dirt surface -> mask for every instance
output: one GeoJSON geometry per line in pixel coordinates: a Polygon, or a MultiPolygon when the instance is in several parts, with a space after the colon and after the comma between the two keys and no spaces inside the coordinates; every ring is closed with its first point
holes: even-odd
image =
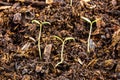
{"type": "Polygon", "coordinates": [[[120,78],[120,0],[92,0],[86,3],[85,0],[73,0],[72,7],[70,4],[70,0],[57,0],[52,4],[45,4],[45,1],[26,0],[22,2],[19,0],[18,1],[12,0],[4,0],[0,2],[0,80],[119,80],[120,78]],[[43,25],[42,29],[41,38],[41,43],[42,61],[39,57],[38,45],[39,25],[32,23],[32,20],[45,21],[50,22],[52,25],[43,25]],[[63,40],[67,37],[71,37],[75,38],[75,41],[70,40],[65,43],[64,54],[64,62],[56,67],[55,66],[60,60],[60,55],[62,42],[59,40],[52,37],[55,35],[61,37],[63,40]],[[85,20],[81,19],[81,16],[84,16],[92,21],[96,19],[101,19],[93,24],[91,39],[91,46],[90,53],[87,53],[87,40],[88,38],[90,25],[85,20]]]}

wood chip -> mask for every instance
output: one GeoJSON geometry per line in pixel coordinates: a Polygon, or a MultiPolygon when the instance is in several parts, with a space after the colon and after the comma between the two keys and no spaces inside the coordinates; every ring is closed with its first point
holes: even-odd
{"type": "Polygon", "coordinates": [[[24,51],[28,50],[31,44],[28,42],[20,49],[22,50],[26,50],[24,51]]]}
{"type": "Polygon", "coordinates": [[[46,0],[46,4],[52,4],[53,2],[53,0],[46,0]]]}
{"type": "Polygon", "coordinates": [[[87,69],[89,66],[93,66],[92,67],[96,64],[99,59],[92,59],[88,64],[86,67],[87,69]]]}
{"type": "Polygon", "coordinates": [[[115,46],[120,40],[120,29],[117,29],[119,30],[115,31],[112,37],[112,43],[110,47],[110,48],[115,46]]]}
{"type": "Polygon", "coordinates": [[[90,0],[81,0],[85,2],[90,2],[90,0]]]}
{"type": "Polygon", "coordinates": [[[52,47],[52,44],[48,44],[48,46],[47,44],[44,50],[44,58],[46,62],[48,62],[50,58],[51,51],[52,47]]]}
{"type": "Polygon", "coordinates": [[[10,8],[12,6],[0,6],[0,10],[2,10],[10,8]]]}

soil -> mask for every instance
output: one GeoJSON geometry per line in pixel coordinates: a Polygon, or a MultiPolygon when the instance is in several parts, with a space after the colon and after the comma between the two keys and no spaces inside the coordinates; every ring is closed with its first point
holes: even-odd
{"type": "Polygon", "coordinates": [[[34,0],[4,0],[0,2],[0,80],[120,80],[120,0],[92,0],[86,3],[85,0],[73,0],[72,6],[70,4],[70,0],[57,0],[53,2],[55,3],[50,4],[46,4],[44,0],[40,1],[34,0]],[[42,26],[40,45],[42,54],[42,61],[39,57],[38,42],[39,28],[40,28],[38,24],[32,23],[32,20],[37,20],[41,22],[47,21],[52,24],[50,25],[47,24],[42,26]],[[64,40],[67,37],[74,37],[75,41],[72,40],[66,41],[63,54],[64,59],[63,63],[59,64],[56,68],[55,66],[61,59],[60,55],[62,42],[59,40],[53,37],[54,35],[58,36],[64,40]],[[92,25],[93,27],[90,42],[90,53],[87,52],[87,41],[89,33],[90,24],[80,17],[83,16],[93,21],[97,19],[101,19],[92,25]]]}

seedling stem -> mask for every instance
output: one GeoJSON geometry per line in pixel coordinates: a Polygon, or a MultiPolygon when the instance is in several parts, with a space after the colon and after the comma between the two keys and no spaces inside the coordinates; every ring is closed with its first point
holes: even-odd
{"type": "Polygon", "coordinates": [[[93,21],[91,21],[87,18],[82,16],[81,18],[86,21],[90,24],[90,29],[88,38],[87,43],[88,41],[87,48],[87,52],[90,53],[90,41],[92,30],[93,23],[97,22],[97,21],[101,19],[97,19],[93,21]]]}
{"type": "Polygon", "coordinates": [[[70,6],[72,6],[72,2],[74,1],[70,0],[70,6]]]}
{"type": "Polygon", "coordinates": [[[67,37],[63,40],[59,37],[57,36],[53,36],[58,39],[62,42],[61,55],[61,61],[56,64],[55,66],[56,68],[59,64],[63,63],[64,59],[63,54],[64,50],[65,42],[69,40],[76,40],[72,37],[67,37]]]}
{"type": "Polygon", "coordinates": [[[40,43],[41,34],[42,28],[43,25],[47,24],[51,25],[50,24],[49,22],[40,22],[37,20],[32,20],[32,23],[37,23],[39,26],[40,27],[38,39],[38,48],[39,52],[40,60],[42,60],[42,56],[41,52],[40,43]]]}

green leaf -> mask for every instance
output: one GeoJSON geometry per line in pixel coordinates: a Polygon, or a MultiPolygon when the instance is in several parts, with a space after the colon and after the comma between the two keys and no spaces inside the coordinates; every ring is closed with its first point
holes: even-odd
{"type": "Polygon", "coordinates": [[[70,40],[74,40],[74,41],[76,40],[72,37],[66,37],[64,41],[70,40]]]}
{"type": "Polygon", "coordinates": [[[48,24],[51,25],[51,23],[49,22],[42,22],[42,25],[48,24]]]}
{"type": "Polygon", "coordinates": [[[53,37],[59,39],[62,43],[63,41],[60,37],[56,36],[53,36],[53,37]]]}
{"type": "Polygon", "coordinates": [[[32,23],[36,23],[40,25],[40,22],[37,20],[32,20],[32,23]]]}
{"type": "Polygon", "coordinates": [[[91,22],[88,18],[81,16],[81,18],[89,23],[91,23],[91,22]]]}

